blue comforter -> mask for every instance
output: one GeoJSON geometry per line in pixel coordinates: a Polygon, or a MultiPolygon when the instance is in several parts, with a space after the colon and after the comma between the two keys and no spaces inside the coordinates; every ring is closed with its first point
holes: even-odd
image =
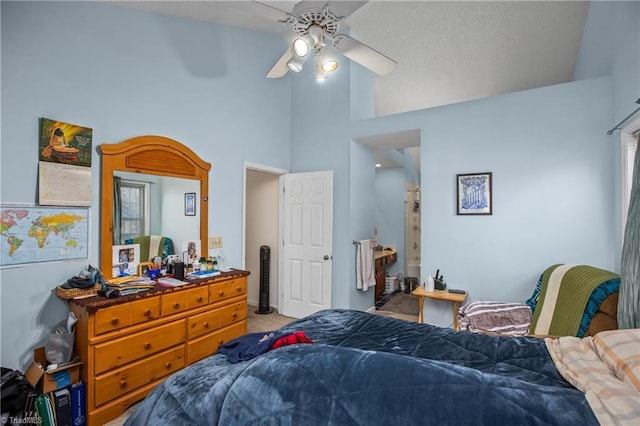
{"type": "Polygon", "coordinates": [[[462,332],[349,310],[324,310],[279,329],[283,332],[302,331],[316,343],[278,348],[248,361],[232,364],[221,354],[214,355],[171,376],[150,393],[125,425],[330,425],[479,425],[484,424],[537,425],[598,424],[582,393],[574,388],[558,374],[542,340],[530,337],[506,338],[462,332]]]}

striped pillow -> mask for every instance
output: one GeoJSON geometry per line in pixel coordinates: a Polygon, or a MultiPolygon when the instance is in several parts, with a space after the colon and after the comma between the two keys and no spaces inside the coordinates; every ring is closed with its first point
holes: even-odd
{"type": "Polygon", "coordinates": [[[463,305],[459,310],[460,329],[472,332],[488,332],[516,336],[526,335],[530,326],[532,314],[531,308],[527,304],[516,302],[474,301],[463,305]]]}

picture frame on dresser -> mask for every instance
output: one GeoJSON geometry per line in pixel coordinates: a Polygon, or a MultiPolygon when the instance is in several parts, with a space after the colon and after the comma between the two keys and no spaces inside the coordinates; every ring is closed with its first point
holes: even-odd
{"type": "Polygon", "coordinates": [[[493,210],[492,191],[492,172],[477,173],[456,174],[456,215],[492,215],[493,210]]]}
{"type": "Polygon", "coordinates": [[[138,272],[138,266],[140,263],[140,244],[127,244],[125,245],[116,245],[112,246],[112,277],[118,277],[136,275],[138,272]]]}
{"type": "Polygon", "coordinates": [[[150,271],[154,269],[154,264],[151,262],[141,262],[138,267],[138,275],[141,277],[149,277],[150,275],[150,271]]]}

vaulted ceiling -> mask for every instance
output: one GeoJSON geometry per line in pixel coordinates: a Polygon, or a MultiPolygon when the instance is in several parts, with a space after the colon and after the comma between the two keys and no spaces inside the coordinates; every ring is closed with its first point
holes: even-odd
{"type": "MultiPolygon", "coordinates": [[[[571,81],[589,5],[587,1],[392,1],[370,0],[345,19],[352,36],[398,62],[392,74],[374,79],[376,116],[387,115],[563,83],[571,81]]],[[[290,34],[291,28],[252,12],[252,1],[124,1],[108,3],[160,13],[283,35],[290,34]]],[[[290,13],[297,1],[263,1],[261,2],[290,13]]],[[[377,146],[387,146],[378,137],[371,140],[377,146]]],[[[415,146],[415,141],[400,134],[402,140],[415,146]]],[[[265,73],[273,64],[265,64],[265,73]]],[[[294,74],[284,78],[297,78],[294,74]]],[[[322,5],[326,2],[311,2],[322,5]]]]}

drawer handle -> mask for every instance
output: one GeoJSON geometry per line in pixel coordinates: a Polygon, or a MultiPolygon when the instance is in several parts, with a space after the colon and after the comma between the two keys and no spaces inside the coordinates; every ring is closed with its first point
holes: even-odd
{"type": "Polygon", "coordinates": [[[151,311],[147,309],[147,310],[144,311],[144,316],[147,317],[151,316],[151,311]]]}
{"type": "Polygon", "coordinates": [[[176,302],[177,303],[174,303],[173,307],[177,309],[180,307],[180,303],[176,302]]]}
{"type": "Polygon", "coordinates": [[[224,295],[224,291],[219,291],[219,295],[222,296],[224,295]]]}
{"type": "Polygon", "coordinates": [[[241,286],[237,286],[239,287],[236,287],[237,291],[240,292],[242,291],[242,287],[241,286]]]}
{"type": "Polygon", "coordinates": [[[144,348],[148,350],[149,349],[151,348],[151,343],[147,342],[144,343],[144,348]]]}
{"type": "Polygon", "coordinates": [[[232,317],[236,318],[238,315],[237,311],[236,313],[235,311],[233,314],[232,312],[232,317]]]}
{"type": "Polygon", "coordinates": [[[171,362],[166,362],[165,365],[166,368],[169,369],[171,368],[172,364],[171,362]]]}
{"type": "Polygon", "coordinates": [[[113,317],[115,318],[112,318],[111,323],[113,325],[117,325],[119,323],[119,319],[117,317],[113,317]]]}
{"type": "Polygon", "coordinates": [[[120,387],[124,389],[125,388],[127,387],[127,381],[125,379],[121,379],[120,382],[120,387]]]}
{"type": "Polygon", "coordinates": [[[221,339],[218,341],[219,345],[221,345],[225,342],[221,339]]]}
{"type": "Polygon", "coordinates": [[[197,301],[201,303],[203,302],[203,297],[198,297],[197,301]]]}
{"type": "Polygon", "coordinates": [[[209,323],[207,322],[204,323],[204,328],[209,328],[209,323]]]}

